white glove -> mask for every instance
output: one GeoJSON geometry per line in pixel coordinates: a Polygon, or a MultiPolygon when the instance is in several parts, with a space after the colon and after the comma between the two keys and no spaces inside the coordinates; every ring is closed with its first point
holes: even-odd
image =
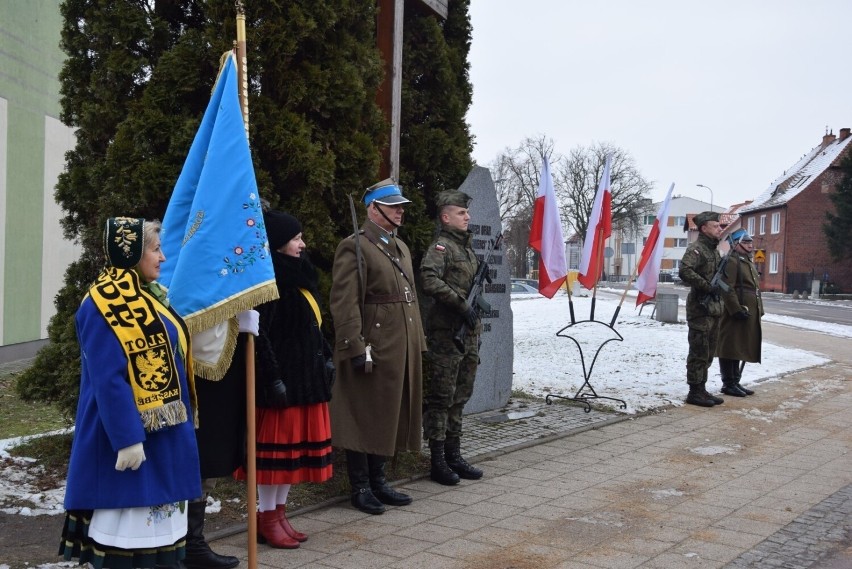
{"type": "Polygon", "coordinates": [[[129,468],[135,472],[146,459],[143,447],[143,443],[142,442],[123,448],[118,451],[118,456],[115,469],[119,471],[123,471],[129,468]]]}
{"type": "Polygon", "coordinates": [[[237,314],[237,316],[239,327],[239,332],[244,333],[248,333],[258,337],[259,329],[259,314],[256,310],[250,309],[237,314]]]}

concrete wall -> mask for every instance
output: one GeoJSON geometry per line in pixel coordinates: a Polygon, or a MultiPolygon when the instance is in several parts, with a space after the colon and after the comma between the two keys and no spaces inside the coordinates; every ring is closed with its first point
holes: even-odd
{"type": "Polygon", "coordinates": [[[53,197],[56,180],[64,165],[64,153],[74,145],[73,132],[59,121],[59,73],[64,57],[59,45],[62,20],[59,10],[59,0],[35,0],[24,2],[0,2],[0,207],[0,354],[0,362],[6,353],[21,353],[22,344],[40,345],[46,334],[46,325],[54,313],[53,298],[62,285],[66,266],[79,255],[79,248],[64,240],[58,222],[62,214],[53,197]]]}

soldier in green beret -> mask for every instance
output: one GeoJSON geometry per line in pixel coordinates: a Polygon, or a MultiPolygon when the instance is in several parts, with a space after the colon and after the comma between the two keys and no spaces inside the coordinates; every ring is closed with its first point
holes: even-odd
{"type": "Polygon", "coordinates": [[[719,221],[719,214],[710,210],[695,215],[693,221],[699,232],[698,239],[687,247],[680,264],[679,275],[683,282],[691,287],[686,304],[689,350],[686,363],[689,392],[685,403],[706,407],[722,404],[724,400],[707,392],[705,387],[708,376],[708,371],[715,355],[722,305],[719,294],[710,283],[721,261],[717,248],[722,231],[719,221]]]}
{"type": "Polygon", "coordinates": [[[431,458],[430,479],[445,485],[457,484],[460,478],[480,479],[484,472],[467,463],[461,456],[460,447],[463,407],[471,397],[479,359],[479,336],[482,328],[476,311],[465,302],[478,268],[479,262],[472,247],[472,233],[468,230],[470,196],[461,191],[450,190],[439,193],[437,201],[440,229],[436,239],[427,248],[421,264],[422,292],[434,300],[424,313],[428,350],[425,358],[423,435],[429,442],[431,458]],[[463,323],[467,323],[468,333],[464,340],[464,352],[459,352],[453,341],[453,337],[463,323]]]}

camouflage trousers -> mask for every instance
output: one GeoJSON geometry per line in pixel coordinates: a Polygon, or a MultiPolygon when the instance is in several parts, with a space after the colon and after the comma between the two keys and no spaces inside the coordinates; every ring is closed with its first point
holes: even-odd
{"type": "Polygon", "coordinates": [[[468,334],[465,343],[465,353],[460,353],[453,343],[450,335],[435,335],[428,338],[428,351],[424,357],[423,399],[424,403],[423,423],[424,439],[431,440],[443,440],[460,437],[462,433],[462,420],[463,410],[472,393],[479,360],[478,349],[479,339],[477,334],[468,334]]]}
{"type": "Polygon", "coordinates": [[[708,377],[708,370],[711,366],[715,355],[720,319],[716,317],[703,316],[688,320],[688,337],[689,349],[686,363],[687,381],[688,385],[704,385],[708,377]]]}

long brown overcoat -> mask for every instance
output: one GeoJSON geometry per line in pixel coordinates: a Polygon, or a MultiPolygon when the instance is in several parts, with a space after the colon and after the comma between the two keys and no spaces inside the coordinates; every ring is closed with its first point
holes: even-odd
{"type": "Polygon", "coordinates": [[[391,457],[398,450],[420,450],[422,434],[422,355],[426,346],[416,294],[411,254],[408,248],[398,237],[390,236],[369,220],[362,227],[359,236],[365,285],[364,314],[362,318],[354,235],[344,239],[336,250],[332,274],[333,280],[330,295],[330,308],[335,330],[334,358],[337,370],[330,406],[332,442],[335,447],[391,457]],[[352,358],[364,353],[367,343],[371,346],[374,367],[371,373],[355,370],[351,364],[352,358]]]}
{"type": "Polygon", "coordinates": [[[761,317],[765,314],[759,289],[759,276],[754,265],[748,256],[737,251],[733,251],[725,268],[725,282],[730,286],[730,290],[722,295],[724,310],[721,318],[716,353],[718,357],[749,362],[760,362],[762,340],[761,317]],[[742,311],[745,306],[751,316],[746,320],[737,320],[734,315],[742,311]]]}

